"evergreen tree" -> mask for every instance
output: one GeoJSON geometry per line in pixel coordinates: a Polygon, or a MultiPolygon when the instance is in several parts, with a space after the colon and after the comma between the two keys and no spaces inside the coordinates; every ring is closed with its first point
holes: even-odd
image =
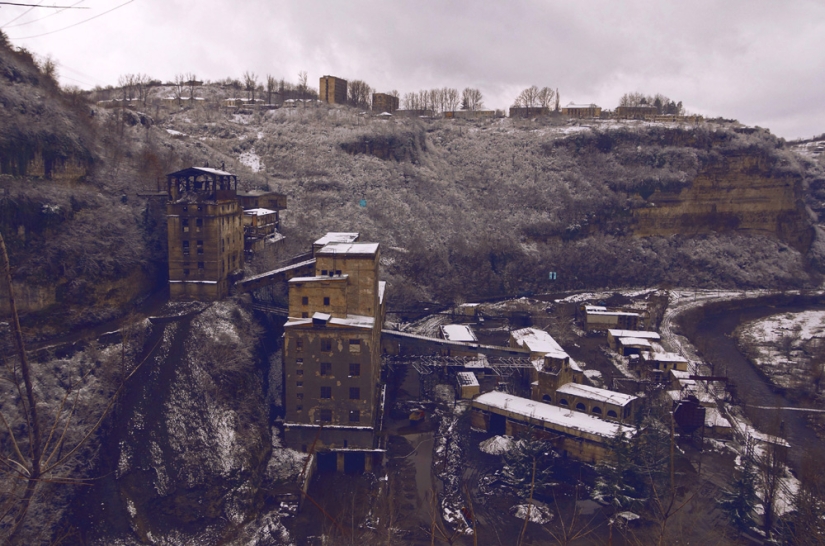
{"type": "Polygon", "coordinates": [[[730,522],[740,533],[749,529],[753,524],[754,507],[757,501],[757,497],[754,485],[756,474],[751,457],[745,457],[739,476],[731,483],[731,490],[725,493],[720,505],[727,514],[730,522]]]}
{"type": "Polygon", "coordinates": [[[617,511],[630,509],[640,502],[642,495],[643,484],[633,460],[631,445],[620,430],[610,441],[611,455],[610,459],[601,463],[597,466],[598,478],[595,491],[598,496],[608,501],[617,511]]]}
{"type": "Polygon", "coordinates": [[[505,465],[503,471],[504,476],[516,489],[521,497],[528,497],[531,490],[531,484],[535,481],[535,491],[540,492],[549,482],[552,474],[554,453],[550,444],[546,441],[534,438],[530,438],[515,442],[512,449],[504,453],[505,465]],[[533,476],[534,462],[535,460],[535,480],[533,476]]]}

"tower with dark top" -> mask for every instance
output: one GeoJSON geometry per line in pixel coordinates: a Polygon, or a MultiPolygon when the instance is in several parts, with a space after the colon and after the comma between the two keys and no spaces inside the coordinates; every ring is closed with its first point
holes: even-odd
{"type": "Polygon", "coordinates": [[[225,297],[229,291],[230,279],[243,268],[244,237],[241,207],[237,198],[237,176],[228,172],[209,168],[198,168],[192,167],[167,175],[168,202],[167,211],[170,298],[174,300],[191,300],[212,301],[225,297]]]}

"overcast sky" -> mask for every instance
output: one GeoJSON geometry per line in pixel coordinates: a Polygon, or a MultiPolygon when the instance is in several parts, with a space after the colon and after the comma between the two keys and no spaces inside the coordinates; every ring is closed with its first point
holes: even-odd
{"type": "Polygon", "coordinates": [[[84,11],[0,6],[0,25],[14,44],[58,60],[62,82],[87,88],[116,83],[119,74],[144,73],[167,82],[177,73],[194,72],[200,79],[240,78],[246,70],[295,81],[299,71],[306,71],[314,88],[322,74],[364,80],[379,91],[409,92],[432,87],[479,87],[489,108],[507,108],[521,89],[531,85],[559,88],[562,102],[593,103],[613,109],[624,92],[662,93],[682,103],[692,113],[738,119],[743,123],[762,126],[785,138],[809,137],[825,132],[825,0],[812,0],[568,1],[406,0],[388,1],[248,0],[24,0],[28,3],[88,7],[84,11]]]}

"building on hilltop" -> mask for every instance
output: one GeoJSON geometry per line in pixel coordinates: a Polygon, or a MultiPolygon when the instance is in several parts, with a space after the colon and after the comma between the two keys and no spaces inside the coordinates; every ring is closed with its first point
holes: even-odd
{"type": "Polygon", "coordinates": [[[616,118],[625,119],[647,119],[658,115],[658,109],[652,105],[637,105],[633,106],[621,106],[617,107],[614,114],[616,118]]]}
{"type": "Polygon", "coordinates": [[[599,118],[601,114],[601,108],[595,104],[575,104],[571,102],[566,106],[562,108],[562,114],[574,118],[599,118]]]}
{"type": "Polygon", "coordinates": [[[228,294],[231,276],[242,268],[244,245],[241,207],[236,197],[237,177],[230,173],[216,169],[192,167],[167,175],[167,217],[170,299],[191,299],[209,301],[223,298],[228,294]]]}
{"type": "MultiPolygon", "coordinates": [[[[315,272],[313,276],[292,278],[289,282],[289,317],[285,327],[283,353],[285,412],[284,426],[286,443],[291,448],[306,452],[312,450],[318,454],[319,467],[349,471],[368,470],[380,462],[383,451],[377,442],[383,413],[384,388],[381,376],[381,331],[385,315],[384,282],[379,281],[380,250],[378,243],[330,242],[315,251],[315,272]]],[[[357,238],[357,234],[339,234],[343,240],[357,238]]]]}
{"type": "Polygon", "coordinates": [[[319,100],[332,104],[346,104],[347,96],[347,80],[327,75],[320,77],[319,92],[319,100]]]}
{"type": "Polygon", "coordinates": [[[378,113],[394,113],[399,107],[399,98],[393,95],[382,93],[373,93],[372,107],[372,111],[378,113]]]}

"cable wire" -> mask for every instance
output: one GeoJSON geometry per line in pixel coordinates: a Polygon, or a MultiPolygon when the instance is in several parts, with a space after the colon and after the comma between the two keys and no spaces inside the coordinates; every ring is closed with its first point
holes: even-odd
{"type": "MultiPolygon", "coordinates": [[[[61,13],[66,10],[74,7],[86,0],[78,0],[77,2],[71,5],[56,12],[53,12],[43,17],[29,21],[12,25],[7,24],[0,28],[6,29],[10,28],[14,28],[34,23],[50,17],[57,14],[61,13]]],[[[20,18],[18,16],[15,20],[20,18]]]]}
{"type": "MultiPolygon", "coordinates": [[[[9,21],[6,25],[15,21],[26,15],[34,9],[34,7],[31,7],[27,10],[26,10],[18,16],[9,21]]],[[[41,0],[41,4],[46,0],[41,0]]],[[[4,26],[0,28],[4,28],[5,26],[4,24],[4,26]]]]}
{"type": "Polygon", "coordinates": [[[36,38],[52,34],[75,27],[82,24],[103,16],[127,5],[135,1],[136,0],[128,0],[128,1],[113,8],[97,15],[79,22],[73,24],[63,28],[36,35],[28,36],[24,37],[12,38],[14,40],[22,40],[36,38]]]}

